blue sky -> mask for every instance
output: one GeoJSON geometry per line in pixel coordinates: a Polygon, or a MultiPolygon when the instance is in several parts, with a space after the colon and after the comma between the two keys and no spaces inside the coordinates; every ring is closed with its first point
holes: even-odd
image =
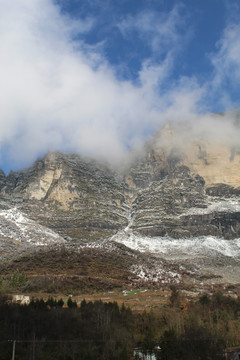
{"type": "Polygon", "coordinates": [[[240,11],[239,0],[185,0],[181,1],[165,0],[30,0],[13,0],[9,2],[0,0],[0,74],[2,80],[0,86],[1,97],[0,104],[0,166],[6,172],[27,166],[35,159],[49,150],[72,151],[117,161],[125,156],[130,148],[140,148],[150,134],[154,133],[167,120],[195,119],[196,115],[240,108],[240,11]]]}
{"type": "MultiPolygon", "coordinates": [[[[237,1],[211,0],[191,0],[179,1],[167,0],[97,1],[69,1],[57,0],[62,12],[76,19],[92,19],[92,25],[88,32],[78,37],[89,45],[94,46],[99,45],[99,49],[105,58],[114,69],[116,77],[129,80],[137,84],[139,80],[139,74],[145,61],[158,65],[172,52],[175,57],[168,79],[174,82],[184,76],[189,77],[196,77],[199,83],[205,82],[207,78],[213,76],[214,68],[211,57],[218,52],[224,31],[233,24],[239,25],[240,8],[237,1]]],[[[239,92],[226,80],[224,85],[231,98],[229,107],[239,106],[239,92]]],[[[224,111],[227,105],[213,97],[208,105],[208,111],[224,111]]],[[[202,110],[207,111],[207,105],[202,110]]]]}
{"type": "MultiPolygon", "coordinates": [[[[103,42],[103,52],[109,62],[119,70],[120,66],[120,76],[134,80],[140,71],[143,60],[150,58],[157,63],[162,60],[171,45],[172,39],[157,33],[158,27],[167,22],[173,11],[175,15],[173,27],[182,42],[178,67],[175,69],[174,76],[190,75],[211,72],[211,67],[210,63],[207,59],[207,55],[216,50],[216,43],[221,38],[223,30],[227,24],[228,18],[228,7],[223,0],[202,1],[196,0],[178,2],[170,0],[166,1],[141,1],[137,0],[127,1],[94,1],[90,2],[72,1],[59,1],[58,3],[64,13],[77,18],[93,18],[93,26],[86,34],[82,35],[82,39],[89,44],[94,45],[103,42]],[[139,28],[136,24],[136,19],[142,19],[147,25],[149,29],[139,28]],[[160,48],[153,51],[152,44],[155,36],[160,48]],[[166,44],[161,44],[163,40],[166,44]]],[[[177,45],[173,43],[174,47],[177,45]]]]}

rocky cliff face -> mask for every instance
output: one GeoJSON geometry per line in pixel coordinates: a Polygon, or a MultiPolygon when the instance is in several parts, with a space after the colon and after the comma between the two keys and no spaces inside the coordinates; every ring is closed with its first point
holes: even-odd
{"type": "MultiPolygon", "coordinates": [[[[240,233],[240,154],[239,147],[227,137],[220,143],[219,137],[210,137],[207,133],[204,137],[194,133],[188,122],[181,124],[166,124],[146,146],[146,153],[143,164],[135,165],[130,171],[130,175],[135,186],[136,197],[132,204],[131,225],[133,232],[148,236],[168,236],[174,238],[186,238],[209,235],[229,239],[239,237],[240,233]],[[136,180],[143,169],[147,169],[146,181],[141,183],[136,180]]],[[[232,125],[236,134],[240,135],[239,123],[232,125]]]]}
{"type": "Polygon", "coordinates": [[[16,206],[34,220],[53,229],[65,237],[69,236],[74,239],[79,239],[85,241],[110,236],[119,229],[127,225],[127,220],[129,209],[126,199],[125,192],[125,185],[121,177],[104,165],[83,158],[75,154],[63,154],[55,152],[50,152],[42,159],[37,160],[29,169],[17,172],[12,172],[6,177],[5,181],[2,185],[0,194],[2,198],[10,204],[16,206]]]}
{"type": "Polygon", "coordinates": [[[7,176],[0,171],[0,194],[2,201],[10,207],[15,206],[33,220],[52,229],[63,237],[86,242],[92,240],[106,239],[123,229],[146,236],[169,236],[173,238],[188,238],[194,236],[210,235],[229,239],[239,237],[240,229],[240,151],[224,143],[221,148],[218,142],[200,139],[193,137],[192,142],[184,143],[184,138],[179,137],[177,126],[167,124],[145,147],[145,152],[136,158],[124,171],[118,172],[106,165],[74,154],[64,154],[56,152],[50,152],[43,158],[36,161],[30,168],[16,172],[12,172],[7,176]]]}

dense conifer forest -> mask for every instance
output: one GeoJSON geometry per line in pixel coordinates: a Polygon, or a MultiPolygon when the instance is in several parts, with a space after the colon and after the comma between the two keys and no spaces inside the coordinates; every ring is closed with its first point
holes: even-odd
{"type": "MultiPolygon", "coordinates": [[[[205,294],[197,299],[189,301],[183,298],[178,290],[173,287],[169,305],[156,312],[144,313],[134,313],[124,305],[119,306],[116,302],[103,303],[102,301],[89,302],[83,301],[78,305],[70,298],[65,306],[61,299],[57,301],[51,298],[45,302],[41,299],[32,300],[29,305],[12,304],[3,297],[0,304],[0,360],[9,360],[12,356],[13,343],[15,339],[15,360],[22,360],[119,360],[125,360],[134,359],[134,349],[141,349],[142,353],[155,353],[156,359],[167,360],[212,360],[223,359],[225,349],[240,344],[240,299],[225,296],[220,293],[216,293],[211,296],[205,294]]],[[[135,354],[135,359],[139,358],[135,354]]]]}

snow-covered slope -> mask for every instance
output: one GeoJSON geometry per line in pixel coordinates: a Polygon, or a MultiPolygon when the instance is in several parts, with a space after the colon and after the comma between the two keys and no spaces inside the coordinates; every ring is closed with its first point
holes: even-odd
{"type": "Polygon", "coordinates": [[[56,249],[60,246],[75,252],[80,255],[87,249],[93,249],[93,257],[100,256],[103,251],[114,257],[118,256],[124,259],[128,259],[126,262],[126,270],[129,272],[128,283],[134,286],[138,286],[144,284],[153,284],[179,283],[182,279],[183,269],[154,257],[146,257],[138,251],[134,251],[130,247],[126,247],[113,240],[97,241],[80,245],[64,239],[57,234],[47,228],[28,218],[20,211],[16,207],[9,209],[0,211],[0,260],[19,258],[24,255],[25,257],[43,247],[47,250],[56,249]]]}
{"type": "Polygon", "coordinates": [[[45,247],[50,249],[63,246],[79,253],[85,248],[92,248],[95,252],[95,257],[99,250],[117,256],[132,258],[131,263],[126,262],[126,269],[132,274],[129,280],[134,286],[140,286],[144,284],[155,284],[178,283],[187,278],[197,279],[201,281],[202,276],[207,275],[207,279],[217,276],[217,281],[230,281],[237,282],[240,277],[239,264],[240,260],[240,239],[234,239],[228,240],[210,236],[193,237],[186,239],[175,239],[168,237],[148,237],[133,233],[130,226],[119,232],[110,239],[103,241],[99,241],[83,244],[72,243],[70,239],[67,241],[51,230],[26,217],[26,216],[15,207],[10,209],[0,211],[0,256],[1,260],[20,257],[23,254],[27,254],[40,248],[45,247]]]}
{"type": "Polygon", "coordinates": [[[62,244],[66,241],[63,238],[51,230],[24,216],[16,207],[6,210],[0,210],[0,257],[4,257],[8,256],[13,257],[28,249],[32,249],[38,246],[50,246],[55,245],[62,244]]]}
{"type": "Polygon", "coordinates": [[[204,236],[185,239],[175,239],[168,237],[152,237],[152,238],[135,234],[128,235],[124,232],[120,232],[111,239],[117,242],[124,244],[125,246],[138,251],[148,253],[157,254],[167,259],[180,259],[197,257],[202,256],[210,257],[211,256],[216,256],[219,254],[237,259],[240,258],[240,239],[227,240],[218,238],[213,236],[204,236]]]}
{"type": "MultiPolygon", "coordinates": [[[[206,282],[215,283],[223,282],[236,283],[240,282],[240,238],[228,240],[219,238],[212,236],[205,236],[175,239],[168,237],[148,237],[137,234],[131,234],[121,231],[112,237],[112,241],[124,244],[127,248],[147,254],[151,259],[151,256],[159,257],[160,260],[164,260],[176,265],[194,279],[206,282]]],[[[139,277],[141,273],[141,268],[139,268],[139,277]]],[[[179,280],[183,280],[183,277],[179,277],[179,280]]],[[[161,267],[158,268],[161,272],[161,267]]]]}

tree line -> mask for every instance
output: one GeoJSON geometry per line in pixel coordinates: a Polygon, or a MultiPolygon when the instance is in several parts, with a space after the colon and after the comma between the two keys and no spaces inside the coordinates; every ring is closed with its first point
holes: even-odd
{"type": "Polygon", "coordinates": [[[205,294],[194,300],[188,301],[182,297],[180,292],[173,288],[169,304],[157,311],[134,313],[123,304],[119,306],[116,302],[105,303],[101,301],[89,302],[83,300],[78,307],[73,299],[68,299],[68,306],[63,306],[64,302],[50,298],[46,301],[39,299],[32,300],[29,305],[20,305],[7,302],[3,297],[0,302],[0,360],[10,360],[14,341],[16,341],[16,360],[112,360],[126,360],[133,359],[134,349],[138,348],[143,353],[155,353],[156,360],[216,360],[223,359],[225,348],[240,345],[240,299],[226,296],[220,293],[216,293],[211,296],[205,294]]]}

